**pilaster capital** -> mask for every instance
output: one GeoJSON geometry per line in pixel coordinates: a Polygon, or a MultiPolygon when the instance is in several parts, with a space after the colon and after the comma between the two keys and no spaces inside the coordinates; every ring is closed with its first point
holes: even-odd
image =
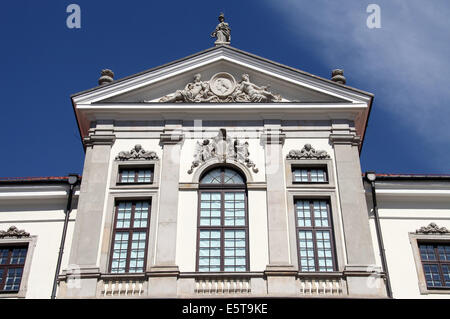
{"type": "Polygon", "coordinates": [[[261,142],[263,145],[270,144],[279,144],[283,145],[285,141],[286,135],[283,133],[263,133],[260,138],[261,142]]]}
{"type": "Polygon", "coordinates": [[[361,140],[360,136],[349,134],[330,134],[329,139],[331,144],[334,145],[346,145],[359,146],[361,142],[361,140]]]}
{"type": "Polygon", "coordinates": [[[183,141],[184,139],[184,134],[178,133],[162,133],[160,136],[160,144],[162,145],[166,145],[177,144],[183,141]]]}
{"type": "Polygon", "coordinates": [[[114,134],[109,134],[107,135],[91,135],[87,137],[84,138],[83,141],[84,146],[89,147],[87,146],[102,145],[113,145],[115,141],[116,137],[114,134]]]}

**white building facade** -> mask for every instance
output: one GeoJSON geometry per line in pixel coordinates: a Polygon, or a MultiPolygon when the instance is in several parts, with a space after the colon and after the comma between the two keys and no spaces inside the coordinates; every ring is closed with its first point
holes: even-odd
{"type": "MultiPolygon", "coordinates": [[[[377,214],[374,210],[370,184],[362,177],[359,156],[373,98],[372,94],[346,86],[345,79],[339,70],[328,80],[261,58],[219,42],[215,47],[180,60],[116,81],[111,71],[104,70],[99,87],[73,95],[72,100],[86,154],[80,187],[75,186],[57,288],[57,298],[194,298],[217,297],[309,297],[428,298],[447,297],[450,290],[449,266],[450,250],[450,218],[449,179],[406,176],[376,176],[377,214]],[[385,250],[380,249],[376,215],[385,250]]],[[[62,178],[54,185],[43,179],[38,181],[0,181],[0,231],[15,226],[24,232],[13,229],[0,235],[0,250],[5,254],[1,285],[2,297],[50,298],[63,228],[68,185],[62,178]],[[22,269],[14,285],[7,284],[13,277],[11,269],[22,269]]]]}

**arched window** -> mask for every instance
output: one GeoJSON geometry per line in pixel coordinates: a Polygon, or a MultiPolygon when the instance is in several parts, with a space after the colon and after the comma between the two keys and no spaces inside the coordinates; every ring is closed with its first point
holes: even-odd
{"type": "Polygon", "coordinates": [[[237,171],[227,167],[221,167],[210,170],[200,179],[199,196],[197,265],[197,271],[202,272],[240,272],[249,270],[247,200],[245,178],[237,171]]]}

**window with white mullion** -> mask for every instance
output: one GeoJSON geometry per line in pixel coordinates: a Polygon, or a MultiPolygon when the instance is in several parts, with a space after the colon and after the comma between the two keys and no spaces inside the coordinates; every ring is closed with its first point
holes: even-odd
{"type": "Polygon", "coordinates": [[[294,168],[292,172],[293,176],[293,182],[296,183],[323,183],[327,182],[327,173],[325,168],[294,168]]]}
{"type": "Polygon", "coordinates": [[[122,183],[152,183],[153,181],[153,170],[149,168],[141,169],[121,169],[120,171],[119,178],[119,182],[122,183]]]}

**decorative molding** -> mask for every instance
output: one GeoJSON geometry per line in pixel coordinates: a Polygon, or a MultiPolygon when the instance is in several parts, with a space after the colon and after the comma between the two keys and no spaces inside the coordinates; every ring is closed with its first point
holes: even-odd
{"type": "Polygon", "coordinates": [[[199,166],[202,163],[213,158],[217,159],[221,163],[226,163],[228,158],[243,164],[244,164],[248,167],[255,173],[259,171],[254,162],[249,159],[248,142],[242,143],[237,139],[231,139],[227,134],[226,129],[220,129],[219,134],[211,140],[206,139],[201,142],[197,142],[193,160],[191,167],[188,171],[188,174],[192,174],[195,168],[199,166]]]}
{"type": "MultiPolygon", "coordinates": [[[[284,100],[281,96],[268,91],[269,86],[259,86],[249,81],[249,74],[243,74],[239,84],[231,74],[225,72],[221,72],[212,76],[209,81],[201,81],[201,74],[194,74],[194,81],[187,84],[183,90],[178,90],[157,100],[160,102],[169,103],[183,102],[188,103],[198,103],[205,102],[209,103],[228,102],[250,102],[257,103],[262,102],[266,103],[271,102],[281,102],[284,100]]],[[[143,102],[152,102],[146,101],[143,102]]]]}
{"type": "Polygon", "coordinates": [[[326,151],[322,150],[316,150],[310,145],[312,144],[305,144],[303,148],[300,150],[291,150],[286,157],[288,159],[292,159],[296,160],[303,159],[328,159],[331,157],[330,156],[326,151]]]}
{"type": "Polygon", "coordinates": [[[440,227],[436,224],[432,222],[427,226],[421,227],[421,228],[416,230],[416,233],[421,234],[450,234],[450,232],[447,228],[443,227],[440,227]]]}
{"type": "Polygon", "coordinates": [[[85,146],[102,145],[110,145],[114,144],[116,137],[115,135],[90,135],[92,136],[85,137],[83,140],[83,142],[85,146]]]}
{"type": "Polygon", "coordinates": [[[331,143],[331,144],[335,145],[336,144],[349,144],[355,146],[359,146],[361,142],[361,140],[360,136],[348,134],[330,134],[329,139],[331,143]]]}
{"type": "Polygon", "coordinates": [[[130,152],[121,151],[115,159],[120,161],[133,160],[157,160],[159,159],[157,155],[154,151],[145,151],[140,144],[136,144],[130,152]]]}
{"type": "Polygon", "coordinates": [[[16,227],[15,226],[11,226],[7,231],[1,231],[0,229],[0,239],[11,238],[17,238],[30,237],[30,235],[29,233],[24,231],[25,230],[20,230],[16,227]]]}
{"type": "Polygon", "coordinates": [[[283,145],[285,141],[286,136],[285,134],[275,133],[264,133],[266,134],[262,134],[260,139],[263,144],[279,144],[283,145]]]}

